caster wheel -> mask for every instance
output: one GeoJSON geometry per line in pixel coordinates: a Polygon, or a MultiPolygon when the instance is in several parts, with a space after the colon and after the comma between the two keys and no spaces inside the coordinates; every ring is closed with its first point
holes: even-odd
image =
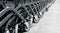
{"type": "Polygon", "coordinates": [[[29,22],[25,22],[23,26],[23,32],[26,32],[30,30],[30,26],[29,22]]]}
{"type": "Polygon", "coordinates": [[[39,11],[40,15],[40,18],[42,18],[44,13],[40,12],[39,11]]]}
{"type": "Polygon", "coordinates": [[[19,24],[19,28],[18,26],[19,30],[17,31],[22,32],[26,32],[30,30],[30,26],[29,22],[26,22],[19,24]]]}
{"type": "Polygon", "coordinates": [[[46,8],[45,11],[48,12],[48,8],[46,8]]]}
{"type": "Polygon", "coordinates": [[[33,18],[33,23],[38,23],[39,19],[37,15],[36,14],[33,18]]]}

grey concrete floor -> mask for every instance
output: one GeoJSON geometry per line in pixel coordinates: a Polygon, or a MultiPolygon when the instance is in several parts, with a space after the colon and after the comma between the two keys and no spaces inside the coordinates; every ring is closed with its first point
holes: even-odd
{"type": "Polygon", "coordinates": [[[30,31],[26,33],[60,33],[60,0],[56,0],[54,4],[49,8],[49,11],[45,13],[43,17],[40,21],[39,23],[33,25],[33,26],[30,30],[30,31]]]}

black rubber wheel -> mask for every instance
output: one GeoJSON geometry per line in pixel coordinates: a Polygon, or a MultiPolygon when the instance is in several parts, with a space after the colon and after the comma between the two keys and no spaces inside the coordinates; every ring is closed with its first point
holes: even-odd
{"type": "Polygon", "coordinates": [[[33,23],[38,23],[39,19],[37,15],[36,14],[33,18],[33,23]]]}
{"type": "Polygon", "coordinates": [[[48,8],[46,8],[45,11],[48,12],[48,8]]]}

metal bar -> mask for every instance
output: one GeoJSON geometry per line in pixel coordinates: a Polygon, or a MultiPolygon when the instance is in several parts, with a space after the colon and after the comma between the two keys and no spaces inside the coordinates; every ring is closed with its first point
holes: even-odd
{"type": "Polygon", "coordinates": [[[37,4],[38,12],[40,11],[39,8],[39,3],[35,3],[37,4]]]}
{"type": "MultiPolygon", "coordinates": [[[[28,5],[33,4],[37,2],[41,2],[42,1],[38,1],[29,3],[27,1],[29,0],[25,1],[29,4],[24,3],[26,4],[22,4],[25,5],[28,5]]],[[[23,5],[21,4],[19,4],[15,9],[18,10],[18,8],[21,8],[19,7],[23,5]]],[[[32,1],[33,0],[31,0],[31,1],[32,1]]]]}
{"type": "MultiPolygon", "coordinates": [[[[16,8],[17,10],[21,7],[23,7],[31,18],[31,15],[25,6],[27,5],[22,5],[20,6],[19,6],[16,8]]],[[[20,12],[19,10],[18,12],[20,12]]]]}
{"type": "Polygon", "coordinates": [[[35,14],[30,4],[29,6],[33,13],[34,16],[35,14]]]}
{"type": "MultiPolygon", "coordinates": [[[[14,10],[15,9],[11,8],[8,7],[4,9],[0,12],[0,17],[1,17],[7,12],[10,10],[14,10]]],[[[13,12],[14,11],[12,11],[12,12],[13,12]]]]}
{"type": "Polygon", "coordinates": [[[7,22],[6,26],[6,30],[8,28],[8,24],[9,26],[10,24],[15,18],[15,16],[14,16],[7,22]]]}
{"type": "Polygon", "coordinates": [[[18,33],[18,24],[16,24],[15,29],[15,33],[18,33]]]}
{"type": "Polygon", "coordinates": [[[31,15],[25,6],[22,8],[24,8],[30,17],[31,17],[31,15]]]}
{"type": "Polygon", "coordinates": [[[3,19],[0,23],[0,28],[11,16],[15,13],[10,13],[8,16],[3,19]]]}
{"type": "Polygon", "coordinates": [[[24,20],[24,17],[20,14],[22,13],[18,12],[15,10],[14,12],[16,13],[18,17],[22,19],[23,21],[27,22],[25,18],[24,20]]]}
{"type": "Polygon", "coordinates": [[[38,10],[36,8],[38,7],[33,4],[34,7],[36,11],[36,14],[38,10]]]}

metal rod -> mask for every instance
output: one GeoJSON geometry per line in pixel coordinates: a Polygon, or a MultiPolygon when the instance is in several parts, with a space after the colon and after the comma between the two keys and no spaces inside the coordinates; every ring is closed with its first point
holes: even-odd
{"type": "Polygon", "coordinates": [[[11,16],[15,13],[10,13],[8,16],[3,19],[0,23],[0,28],[11,16]],[[2,24],[2,22],[3,22],[3,23],[2,24]]]}

